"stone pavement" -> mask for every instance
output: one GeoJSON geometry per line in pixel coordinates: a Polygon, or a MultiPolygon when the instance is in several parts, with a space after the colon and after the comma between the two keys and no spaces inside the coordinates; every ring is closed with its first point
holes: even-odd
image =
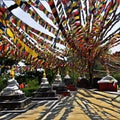
{"type": "Polygon", "coordinates": [[[16,113],[7,113],[1,116],[0,119],[1,120],[120,120],[120,97],[116,98],[113,102],[112,99],[119,93],[115,92],[101,92],[96,90],[86,89],[78,89],[78,91],[71,94],[71,97],[64,97],[60,100],[46,101],[48,100],[41,101],[37,101],[35,107],[29,110],[24,113],[20,114],[16,113]],[[10,117],[11,115],[11,119],[10,117]]]}

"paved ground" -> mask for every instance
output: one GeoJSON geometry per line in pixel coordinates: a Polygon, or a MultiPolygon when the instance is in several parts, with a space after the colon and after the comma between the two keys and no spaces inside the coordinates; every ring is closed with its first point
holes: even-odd
{"type": "Polygon", "coordinates": [[[92,90],[84,89],[80,89],[76,92],[72,93],[71,97],[64,97],[60,100],[46,101],[40,101],[36,102],[34,107],[31,109],[21,114],[19,113],[9,113],[3,114],[5,113],[0,113],[0,120],[120,120],[120,97],[116,98],[113,102],[112,99],[119,93],[113,92],[103,92],[92,90]]]}

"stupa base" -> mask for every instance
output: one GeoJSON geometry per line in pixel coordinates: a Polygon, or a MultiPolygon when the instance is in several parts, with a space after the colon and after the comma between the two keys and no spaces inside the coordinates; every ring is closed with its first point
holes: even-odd
{"type": "Polygon", "coordinates": [[[48,91],[46,92],[35,92],[34,91],[32,100],[58,100],[60,98],[56,96],[56,92],[52,91],[48,91]]]}
{"type": "Polygon", "coordinates": [[[57,91],[57,94],[61,94],[63,96],[71,96],[70,92],[68,91],[57,91]]]}
{"type": "Polygon", "coordinates": [[[0,112],[23,112],[27,110],[31,107],[32,107],[31,98],[29,97],[30,98],[25,98],[21,100],[17,99],[19,100],[8,100],[0,101],[0,112]]]}
{"type": "Polygon", "coordinates": [[[67,89],[71,91],[76,91],[78,89],[74,86],[76,85],[69,85],[68,84],[67,89]]]}
{"type": "Polygon", "coordinates": [[[31,99],[34,101],[38,101],[47,100],[59,100],[61,98],[59,97],[36,97],[31,99]]]}
{"type": "Polygon", "coordinates": [[[17,95],[12,95],[0,96],[0,100],[1,102],[4,101],[8,101],[6,100],[11,101],[19,101],[25,99],[25,94],[21,94],[17,95]]]}
{"type": "MultiPolygon", "coordinates": [[[[68,78],[64,78],[64,82],[68,90],[72,91],[76,91],[77,90],[75,85],[73,81],[69,76],[68,78]]],[[[66,74],[66,76],[67,76],[67,75],[66,74]]]]}
{"type": "Polygon", "coordinates": [[[54,90],[57,92],[55,93],[63,96],[70,96],[70,91],[68,91],[68,89],[64,86],[53,86],[53,90],[54,90]]]}

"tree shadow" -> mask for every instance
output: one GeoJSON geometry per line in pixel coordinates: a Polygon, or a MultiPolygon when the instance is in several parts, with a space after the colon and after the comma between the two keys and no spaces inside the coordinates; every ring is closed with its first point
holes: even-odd
{"type": "Polygon", "coordinates": [[[103,120],[101,119],[106,118],[107,118],[111,116],[113,120],[113,118],[115,119],[119,119],[118,116],[119,114],[120,116],[119,108],[120,110],[120,107],[116,105],[115,104],[115,102],[117,103],[118,104],[120,103],[118,102],[120,101],[114,101],[114,103],[113,103],[111,99],[113,97],[108,95],[110,94],[108,93],[102,94],[102,92],[97,92],[97,93],[93,91],[86,89],[78,89],[78,93],[76,94],[75,103],[76,101],[78,105],[82,108],[86,115],[87,114],[92,120],[97,119],[103,120]],[[83,104],[83,105],[82,107],[80,103],[79,105],[79,102],[83,104]]]}

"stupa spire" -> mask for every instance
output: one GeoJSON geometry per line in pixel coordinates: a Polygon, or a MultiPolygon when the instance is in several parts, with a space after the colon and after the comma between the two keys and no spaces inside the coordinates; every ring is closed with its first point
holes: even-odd
{"type": "Polygon", "coordinates": [[[70,74],[68,73],[70,72],[66,71],[66,75],[70,74]]]}
{"type": "Polygon", "coordinates": [[[15,73],[15,68],[13,66],[10,71],[10,77],[11,75],[14,79],[15,73]]]}
{"type": "Polygon", "coordinates": [[[46,78],[46,73],[44,69],[43,78],[46,78]]]}
{"type": "Polygon", "coordinates": [[[60,74],[60,71],[59,68],[57,74],[60,74]]]}

